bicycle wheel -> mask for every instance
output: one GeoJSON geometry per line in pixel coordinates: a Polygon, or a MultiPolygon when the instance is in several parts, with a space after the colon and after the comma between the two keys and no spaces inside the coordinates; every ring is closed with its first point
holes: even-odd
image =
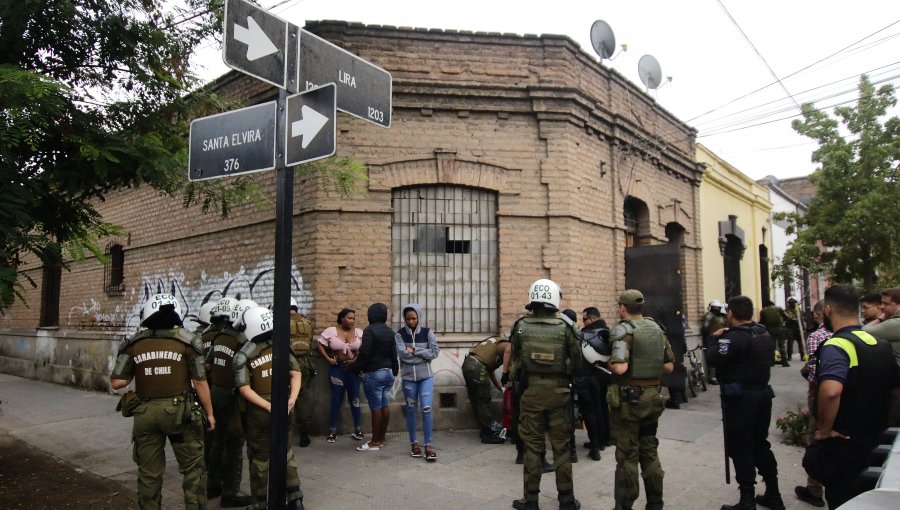
{"type": "Polygon", "coordinates": [[[707,391],[707,379],[705,371],[702,366],[703,365],[699,365],[698,372],[700,384],[702,391],[707,391]]]}
{"type": "Polygon", "coordinates": [[[693,367],[687,370],[687,384],[690,395],[693,399],[697,397],[697,389],[698,383],[696,379],[697,376],[693,367]]]}

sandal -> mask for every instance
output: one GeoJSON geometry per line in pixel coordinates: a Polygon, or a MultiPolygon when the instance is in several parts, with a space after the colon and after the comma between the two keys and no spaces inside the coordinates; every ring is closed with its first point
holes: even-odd
{"type": "Polygon", "coordinates": [[[327,436],[326,441],[329,443],[335,443],[336,441],[336,435],[335,433],[331,433],[327,436]]]}
{"type": "Polygon", "coordinates": [[[412,443],[411,447],[410,448],[410,456],[415,458],[419,458],[423,457],[423,454],[421,449],[417,443],[412,443]]]}
{"type": "Polygon", "coordinates": [[[426,445],[425,448],[425,460],[431,462],[433,462],[437,460],[437,456],[435,451],[434,450],[430,445],[426,445]]]}
{"type": "Polygon", "coordinates": [[[376,443],[368,442],[366,442],[356,448],[357,451],[376,451],[380,450],[380,445],[376,443]]]}
{"type": "Polygon", "coordinates": [[[355,431],[352,435],[351,433],[351,438],[355,440],[360,441],[364,439],[364,434],[360,431],[355,431]]]}

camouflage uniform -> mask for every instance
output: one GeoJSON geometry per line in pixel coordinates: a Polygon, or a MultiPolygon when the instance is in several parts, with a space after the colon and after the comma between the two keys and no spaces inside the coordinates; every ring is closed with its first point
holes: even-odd
{"type": "Polygon", "coordinates": [[[301,390],[294,411],[294,423],[301,440],[301,446],[306,446],[308,442],[308,436],[312,426],[312,397],[314,390],[314,383],[317,372],[316,359],[312,357],[313,337],[312,326],[308,318],[292,310],[290,314],[290,327],[291,349],[298,362],[302,375],[301,390]]]}
{"type": "Polygon", "coordinates": [[[491,431],[492,427],[496,421],[491,408],[491,391],[492,381],[490,376],[502,363],[503,357],[498,348],[499,344],[509,341],[505,339],[489,338],[479,343],[470,350],[462,366],[462,370],[467,389],[468,397],[478,423],[481,429],[483,438],[486,431],[491,431]]]}
{"type": "Polygon", "coordinates": [[[511,370],[520,395],[518,433],[525,446],[523,487],[526,508],[536,507],[540,490],[540,483],[542,475],[541,460],[545,450],[545,432],[549,435],[556,471],[556,483],[560,508],[577,508],[574,493],[570,449],[574,427],[571,382],[581,363],[581,354],[579,336],[571,322],[552,313],[536,315],[520,319],[513,327],[510,338],[512,347],[511,370]]]}
{"type": "Polygon", "coordinates": [[[610,339],[613,345],[613,352],[609,364],[628,363],[629,367],[625,374],[614,376],[608,391],[611,413],[611,427],[616,446],[616,463],[614,495],[616,510],[631,509],[640,492],[639,478],[643,476],[648,510],[663,509],[663,482],[664,474],[657,452],[659,442],[656,436],[658,420],[664,409],[664,399],[660,396],[659,387],[664,363],[674,363],[674,355],[663,330],[652,318],[642,318],[621,320],[611,331],[610,339]],[[641,329],[636,338],[637,327],[641,329]]]}
{"type": "MultiPolygon", "coordinates": [[[[250,477],[251,491],[257,502],[252,508],[259,509],[267,509],[267,495],[269,463],[271,414],[266,410],[248,402],[241,397],[239,403],[250,462],[250,477]]],[[[234,381],[237,388],[248,385],[261,397],[271,403],[272,383],[272,339],[256,342],[247,342],[234,357],[234,381]]],[[[291,502],[303,499],[295,457],[289,445],[287,451],[286,486],[286,501],[291,502]]],[[[300,367],[295,357],[290,355],[290,372],[300,372],[300,367]]]]}
{"type": "Polygon", "coordinates": [[[232,366],[235,354],[246,341],[246,336],[224,323],[213,336],[206,357],[206,365],[215,419],[218,425],[215,430],[207,434],[207,446],[209,450],[207,454],[208,486],[212,495],[221,490],[223,497],[231,497],[239,494],[242,476],[244,439],[240,429],[232,366]]]}
{"type": "MultiPolygon", "coordinates": [[[[781,362],[783,366],[789,366],[786,351],[787,330],[784,321],[786,314],[783,309],[773,304],[764,307],[760,311],[760,324],[764,325],[768,331],[776,341],[776,346],[781,358],[781,362]]],[[[774,358],[771,364],[775,364],[774,358]]]]}
{"type": "Polygon", "coordinates": [[[133,445],[133,459],[138,467],[138,506],[145,510],[162,508],[162,481],[166,466],[165,445],[168,438],[183,476],[183,491],[185,508],[191,510],[207,508],[206,487],[207,478],[203,455],[204,414],[191,388],[190,380],[204,380],[206,375],[201,354],[202,346],[199,337],[181,328],[159,330],[142,330],[123,345],[110,378],[129,381],[134,377],[136,397],[124,406],[123,414],[134,417],[132,437],[133,445]]]}

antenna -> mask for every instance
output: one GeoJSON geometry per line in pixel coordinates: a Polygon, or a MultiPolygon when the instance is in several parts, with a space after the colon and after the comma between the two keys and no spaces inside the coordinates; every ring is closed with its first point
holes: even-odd
{"type": "Polygon", "coordinates": [[[614,34],[609,24],[602,20],[597,20],[592,24],[590,32],[591,43],[594,50],[601,59],[612,59],[613,54],[616,46],[614,34]]]}
{"type": "Polygon", "coordinates": [[[651,55],[647,54],[640,58],[638,65],[639,78],[648,90],[658,88],[662,81],[662,73],[660,65],[656,58],[651,55]]]}

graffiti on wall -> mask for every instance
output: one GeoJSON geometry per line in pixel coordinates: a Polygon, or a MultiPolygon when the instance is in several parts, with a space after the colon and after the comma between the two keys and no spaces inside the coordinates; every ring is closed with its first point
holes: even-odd
{"type": "MultiPolygon", "coordinates": [[[[215,275],[202,271],[198,280],[192,281],[181,271],[176,269],[155,273],[144,273],[139,286],[127,289],[124,303],[116,305],[114,309],[104,310],[99,299],[89,297],[82,304],[71,307],[67,316],[67,326],[71,328],[113,331],[127,337],[139,331],[141,311],[152,295],[159,293],[171,293],[178,300],[183,315],[185,328],[194,330],[198,325],[196,320],[201,306],[208,302],[215,302],[224,297],[255,300],[260,306],[269,307],[274,303],[274,260],[265,260],[248,269],[242,265],[235,273],[227,272],[215,275]]],[[[304,288],[302,276],[296,266],[291,266],[291,295],[297,302],[301,313],[308,313],[313,303],[312,293],[304,288]]]]}

